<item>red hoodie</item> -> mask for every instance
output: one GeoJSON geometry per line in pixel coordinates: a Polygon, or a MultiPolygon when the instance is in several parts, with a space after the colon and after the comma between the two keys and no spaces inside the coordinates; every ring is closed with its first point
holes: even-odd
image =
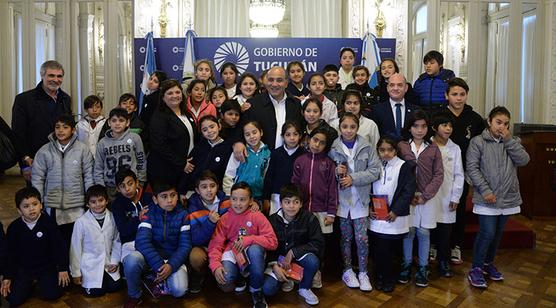
{"type": "Polygon", "coordinates": [[[303,154],[294,161],[293,174],[291,182],[300,186],[304,196],[304,206],[311,212],[326,212],[330,216],[336,216],[338,204],[338,188],[335,173],[335,164],[333,160],[329,158],[325,152],[317,154],[308,152],[303,154]]]}
{"type": "Polygon", "coordinates": [[[243,238],[243,246],[247,247],[253,244],[257,244],[261,246],[266,250],[275,250],[278,245],[277,238],[270,223],[267,219],[260,211],[254,212],[248,209],[242,213],[238,214],[232,209],[231,209],[223,215],[218,223],[208,248],[209,263],[209,267],[213,273],[218,268],[222,266],[222,256],[224,252],[232,249],[233,243],[237,238],[240,228],[246,229],[246,234],[243,238]]]}
{"type": "Polygon", "coordinates": [[[188,110],[193,118],[196,125],[199,126],[199,121],[203,116],[208,115],[212,115],[216,117],[217,115],[216,108],[211,102],[207,103],[206,100],[203,100],[199,108],[199,112],[197,117],[195,114],[196,114],[193,109],[191,101],[191,97],[188,97],[186,106],[188,110]]]}

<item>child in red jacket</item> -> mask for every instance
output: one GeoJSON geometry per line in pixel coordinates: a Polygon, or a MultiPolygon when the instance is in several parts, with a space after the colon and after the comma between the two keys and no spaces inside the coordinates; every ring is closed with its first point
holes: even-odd
{"type": "Polygon", "coordinates": [[[225,292],[230,292],[235,289],[236,293],[245,290],[246,285],[241,272],[249,273],[249,283],[255,307],[267,307],[262,288],[264,282],[265,258],[265,250],[275,250],[278,244],[276,236],[270,223],[261,212],[250,210],[250,206],[253,201],[251,189],[245,182],[240,182],[233,185],[231,189],[231,209],[221,217],[208,247],[209,261],[209,266],[215,277],[220,288],[225,292]],[[237,258],[241,256],[247,257],[247,264],[237,258]]]}

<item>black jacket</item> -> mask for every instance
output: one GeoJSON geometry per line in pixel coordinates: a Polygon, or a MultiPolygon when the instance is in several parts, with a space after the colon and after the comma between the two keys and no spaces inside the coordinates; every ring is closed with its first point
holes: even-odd
{"type": "Polygon", "coordinates": [[[290,156],[283,146],[272,151],[270,162],[265,177],[263,195],[264,200],[270,200],[271,195],[274,193],[279,193],[282,186],[291,182],[291,178],[293,174],[293,165],[297,157],[298,157],[306,151],[300,145],[297,150],[290,156]]]}
{"type": "Polygon", "coordinates": [[[15,147],[17,152],[21,167],[27,167],[23,160],[24,155],[33,158],[38,150],[45,144],[49,142],[48,135],[54,131],[56,117],[62,114],[72,114],[71,105],[71,99],[69,95],[60,89],[57,94],[57,101],[55,101],[43,90],[43,82],[41,81],[35,88],[19,94],[15,98],[12,110],[12,129],[15,135],[16,139],[15,147]]]}
{"type": "Polygon", "coordinates": [[[190,140],[196,138],[196,126],[192,116],[187,113],[186,115],[193,129],[193,135],[189,133],[186,126],[175,114],[168,111],[164,111],[156,110],[151,119],[149,130],[149,137],[151,148],[147,162],[147,170],[148,178],[150,182],[158,180],[171,183],[177,185],[179,179],[183,172],[190,149],[190,140]]]}
{"type": "MultiPolygon", "coordinates": [[[[257,121],[262,127],[264,133],[262,137],[262,140],[271,150],[275,148],[275,141],[277,130],[282,130],[277,125],[274,106],[270,98],[270,95],[265,93],[257,96],[251,100],[251,107],[242,116],[242,123],[246,123],[249,121],[257,121]]],[[[288,96],[285,101],[286,107],[286,121],[290,120],[298,123],[299,127],[302,127],[302,121],[301,106],[300,102],[296,99],[288,96]]]]}
{"type": "Polygon", "coordinates": [[[143,106],[139,117],[140,119],[144,124],[146,129],[147,129],[150,123],[150,121],[154,113],[158,108],[160,96],[160,92],[161,91],[157,90],[143,97],[143,106]]]}
{"type": "Polygon", "coordinates": [[[277,261],[279,255],[285,256],[290,249],[292,250],[295,258],[299,258],[308,253],[313,253],[322,261],[324,249],[324,239],[318,219],[309,211],[301,209],[296,216],[291,222],[286,223],[282,215],[281,208],[278,212],[270,216],[269,219],[278,240],[278,246],[276,250],[267,252],[267,262],[277,261]]]}
{"type": "Polygon", "coordinates": [[[195,187],[195,181],[203,171],[208,170],[212,171],[216,175],[220,189],[222,188],[222,183],[229,159],[232,153],[232,143],[226,140],[212,147],[204,137],[195,146],[189,156],[192,160],[191,162],[194,166],[194,170],[191,174],[183,173],[178,186],[178,191],[180,194],[184,194],[188,191],[193,191],[195,187]]]}
{"type": "MultiPolygon", "coordinates": [[[[476,136],[481,134],[485,127],[486,126],[485,121],[479,114],[475,112],[471,106],[466,104],[461,114],[458,116],[453,115],[455,120],[452,133],[450,139],[460,147],[462,155],[462,162],[465,169],[466,163],[466,155],[469,144],[471,139],[476,136]]],[[[447,106],[444,108],[449,110],[447,106]]]]}
{"type": "Polygon", "coordinates": [[[335,89],[325,89],[323,93],[325,96],[337,105],[339,104],[341,100],[343,95],[343,91],[341,85],[342,84],[336,84],[336,85],[335,89]]]}
{"type": "Polygon", "coordinates": [[[287,87],[286,90],[286,94],[291,97],[304,96],[306,97],[307,96],[310,94],[310,90],[304,85],[301,91],[291,82],[289,82],[287,87]]]}

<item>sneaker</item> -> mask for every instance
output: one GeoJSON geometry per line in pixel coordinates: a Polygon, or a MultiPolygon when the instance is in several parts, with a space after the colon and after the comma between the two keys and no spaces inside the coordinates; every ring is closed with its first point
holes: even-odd
{"type": "Polygon", "coordinates": [[[188,291],[193,294],[197,294],[201,292],[202,286],[204,282],[204,277],[200,275],[196,275],[192,273],[190,276],[189,285],[188,291]]]}
{"type": "Polygon", "coordinates": [[[428,271],[427,266],[419,266],[418,270],[416,273],[415,278],[415,282],[416,286],[423,287],[427,287],[429,282],[428,277],[428,271]]]}
{"type": "Polygon", "coordinates": [[[265,299],[263,292],[259,290],[252,293],[253,304],[253,308],[267,308],[268,306],[265,299]]]}
{"type": "Polygon", "coordinates": [[[478,267],[473,267],[469,272],[467,277],[470,284],[475,287],[480,288],[487,288],[487,284],[482,269],[478,267]]]}
{"type": "Polygon", "coordinates": [[[351,268],[343,272],[342,278],[343,282],[350,288],[356,288],[360,287],[359,281],[358,280],[353,270],[351,268]]]}
{"type": "Polygon", "coordinates": [[[500,281],[504,280],[504,277],[503,276],[492,263],[488,264],[485,264],[483,267],[483,274],[488,275],[491,280],[496,281],[500,281]]]}
{"type": "Polygon", "coordinates": [[[409,278],[411,274],[411,264],[407,264],[403,263],[402,264],[401,270],[398,277],[398,282],[402,283],[404,284],[409,282],[409,278]]]}
{"type": "Polygon", "coordinates": [[[382,291],[384,284],[384,278],[381,276],[375,276],[375,283],[374,283],[376,291],[377,290],[382,291]]]}
{"type": "Polygon", "coordinates": [[[430,247],[429,254],[429,259],[431,262],[436,260],[437,256],[437,250],[435,245],[431,245],[430,247]]]}
{"type": "Polygon", "coordinates": [[[319,302],[318,297],[313,293],[311,289],[299,289],[298,292],[299,295],[304,298],[305,302],[310,305],[317,305],[319,302]]]}
{"type": "Polygon", "coordinates": [[[459,265],[463,263],[463,261],[461,255],[461,250],[459,246],[455,246],[452,250],[451,248],[451,256],[450,260],[452,264],[459,265]]]}
{"type": "Polygon", "coordinates": [[[291,280],[287,279],[281,286],[281,290],[284,292],[289,292],[293,290],[294,286],[294,282],[291,280]]]}
{"type": "Polygon", "coordinates": [[[385,293],[390,293],[394,291],[395,283],[396,282],[391,281],[387,281],[383,283],[382,291],[385,293]]]}
{"type": "Polygon", "coordinates": [[[138,307],[138,305],[142,303],[142,300],[139,298],[135,299],[137,298],[128,297],[128,298],[124,305],[123,304],[123,308],[133,308],[138,307]]]}
{"type": "Polygon", "coordinates": [[[243,278],[241,277],[236,281],[234,291],[238,293],[244,292],[246,290],[247,286],[246,280],[243,278]]]}
{"type": "Polygon", "coordinates": [[[370,282],[369,278],[366,272],[361,272],[358,274],[359,286],[360,290],[363,291],[368,292],[372,291],[372,286],[370,282]]]}
{"type": "Polygon", "coordinates": [[[452,272],[448,261],[440,261],[438,265],[439,275],[443,277],[449,278],[453,277],[453,272],[452,272]]]}
{"type": "Polygon", "coordinates": [[[321,272],[322,271],[318,270],[313,278],[312,284],[312,288],[314,288],[318,289],[322,288],[322,277],[321,272]]]}

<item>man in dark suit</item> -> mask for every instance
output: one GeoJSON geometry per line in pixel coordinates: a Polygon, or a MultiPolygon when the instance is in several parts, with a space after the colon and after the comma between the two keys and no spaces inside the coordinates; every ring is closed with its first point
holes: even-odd
{"type": "MultiPolygon", "coordinates": [[[[268,93],[264,93],[254,98],[251,102],[251,106],[242,116],[242,124],[251,121],[257,121],[262,127],[263,131],[262,142],[268,145],[271,150],[279,147],[283,145],[283,140],[281,136],[281,129],[286,120],[297,122],[301,128],[302,119],[301,106],[299,101],[292,97],[288,97],[285,92],[288,82],[284,68],[280,67],[272,67],[267,73],[265,86],[268,93]]],[[[246,153],[244,144],[237,142],[234,146],[234,154],[239,160],[243,160],[243,158],[246,153]]]]}
{"type": "Polygon", "coordinates": [[[35,88],[19,94],[15,98],[12,113],[12,129],[16,138],[16,142],[15,147],[18,154],[19,164],[26,181],[30,181],[32,163],[35,154],[44,144],[48,143],[48,135],[54,131],[55,121],[58,116],[62,114],[72,114],[71,109],[71,97],[60,88],[63,81],[64,74],[64,70],[61,64],[55,60],[50,60],[43,63],[40,68],[41,81],[35,88]]]}
{"type": "Polygon", "coordinates": [[[401,73],[397,73],[389,77],[387,88],[389,99],[374,106],[373,113],[373,118],[379,129],[380,137],[389,137],[395,140],[401,140],[401,131],[408,119],[408,115],[416,110],[417,106],[406,102],[404,98],[405,94],[408,90],[408,86],[405,78],[401,73]]]}

